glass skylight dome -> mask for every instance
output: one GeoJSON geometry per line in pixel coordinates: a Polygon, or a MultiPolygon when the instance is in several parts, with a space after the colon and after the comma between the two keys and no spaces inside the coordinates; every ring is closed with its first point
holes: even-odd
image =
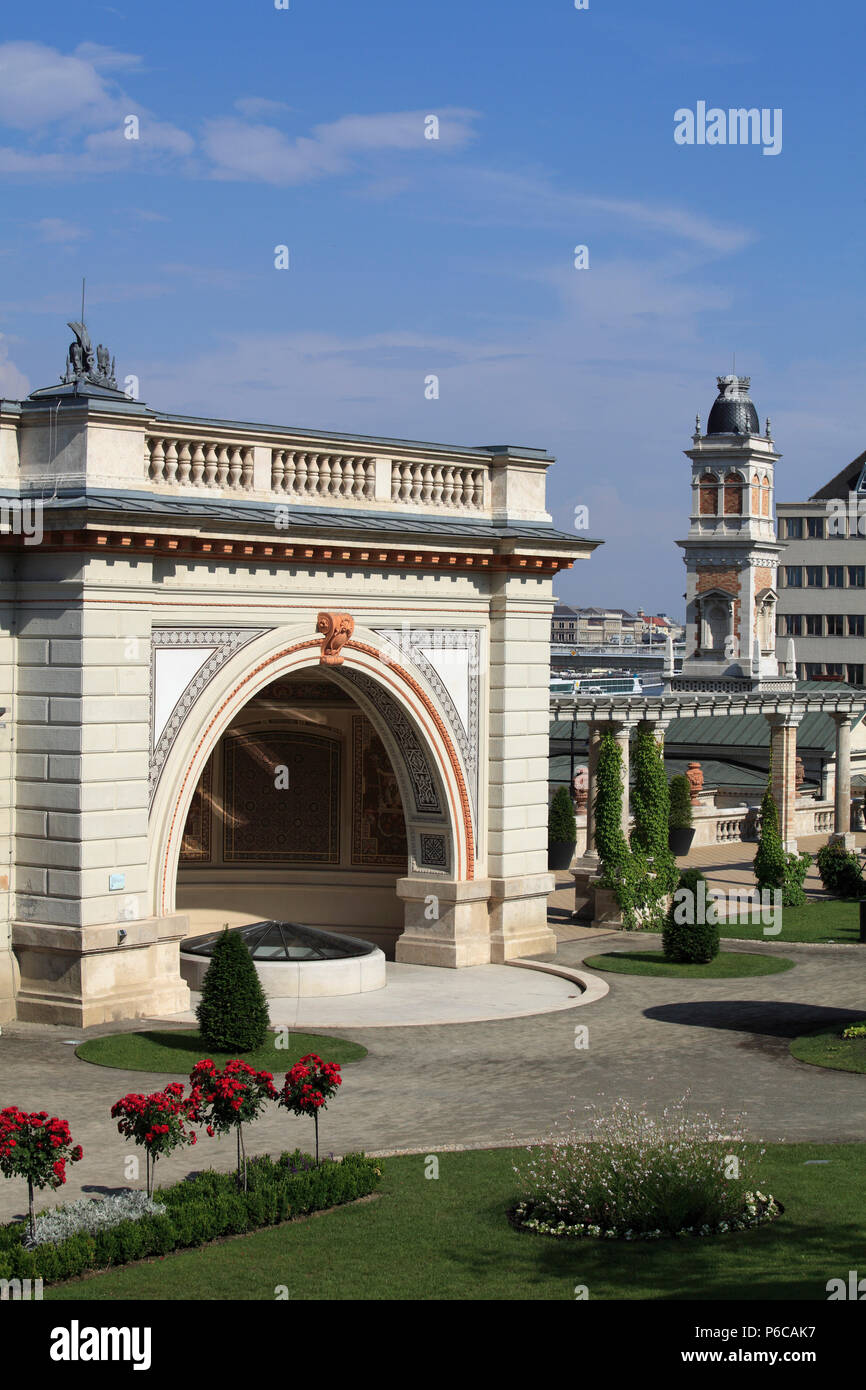
{"type": "MultiPolygon", "coordinates": [[[[229,930],[241,937],[255,961],[276,963],[285,962],[308,962],[349,959],[373,954],[378,949],[372,944],[352,937],[286,921],[264,921],[229,930]]],[[[182,954],[198,957],[211,957],[216,943],[223,934],[219,931],[208,935],[183,939],[180,948],[182,954]]]]}

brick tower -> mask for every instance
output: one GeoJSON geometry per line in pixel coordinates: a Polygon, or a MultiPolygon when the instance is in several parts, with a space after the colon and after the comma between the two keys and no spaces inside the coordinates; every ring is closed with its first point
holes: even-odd
{"type": "Polygon", "coordinates": [[[777,563],[782,546],[777,543],[774,515],[774,466],[780,456],[775,450],[767,419],[765,434],[760,434],[757,412],[749,396],[750,378],[731,375],[718,378],[718,392],[703,435],[698,415],[692,449],[685,451],[692,464],[692,506],[688,537],[680,541],[687,570],[685,655],[681,674],[670,679],[670,689],[735,693],[790,688],[793,653],[788,654],[782,674],[776,654],[777,563]]]}

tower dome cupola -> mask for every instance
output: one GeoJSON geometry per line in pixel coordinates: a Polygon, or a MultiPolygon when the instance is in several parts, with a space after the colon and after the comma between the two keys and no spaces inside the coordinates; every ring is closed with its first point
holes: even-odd
{"type": "Polygon", "coordinates": [[[706,435],[756,435],[760,432],[757,411],[749,396],[750,378],[730,375],[717,378],[719,393],[711,408],[707,423],[706,435]]]}

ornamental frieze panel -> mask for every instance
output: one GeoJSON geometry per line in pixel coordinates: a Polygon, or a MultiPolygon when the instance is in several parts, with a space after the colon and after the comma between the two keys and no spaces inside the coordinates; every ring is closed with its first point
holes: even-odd
{"type": "Polygon", "coordinates": [[[481,631],[474,629],[405,627],[376,629],[376,634],[400,655],[394,657],[415,665],[435,692],[467,771],[474,820],[477,820],[478,785],[479,781],[480,677],[481,631]]]}
{"type": "Polygon", "coordinates": [[[223,666],[243,648],[271,629],[264,628],[203,628],[154,628],[151,639],[150,706],[151,749],[149,775],[149,796],[152,803],[164,767],[182,726],[193,706],[223,666]]]}

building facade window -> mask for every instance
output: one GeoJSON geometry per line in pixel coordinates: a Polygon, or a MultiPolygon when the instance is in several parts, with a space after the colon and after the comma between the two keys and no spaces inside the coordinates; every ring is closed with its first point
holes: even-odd
{"type": "Polygon", "coordinates": [[[809,517],[807,520],[807,531],[809,539],[824,539],[825,533],[825,522],[823,517],[809,517]]]}
{"type": "Polygon", "coordinates": [[[866,587],[866,566],[860,565],[848,567],[848,587],[861,588],[866,587]]]}
{"type": "Polygon", "coordinates": [[[785,575],[785,582],[787,587],[802,587],[802,566],[786,566],[784,571],[785,575]]]}
{"type": "Polygon", "coordinates": [[[700,480],[699,489],[699,509],[701,515],[716,515],[718,511],[718,480],[713,474],[705,473],[700,480]]]}
{"type": "Polygon", "coordinates": [[[863,686],[864,682],[864,668],[863,664],[849,664],[847,668],[848,676],[848,683],[855,686],[863,686]]]}
{"type": "Polygon", "coordinates": [[[803,539],[803,519],[800,517],[789,517],[787,520],[786,534],[788,539],[803,539]]]}
{"type": "Polygon", "coordinates": [[[827,566],[827,586],[840,588],[844,587],[844,567],[840,565],[834,565],[832,566],[827,566]]]}
{"type": "Polygon", "coordinates": [[[798,636],[802,635],[802,616],[794,614],[786,614],[784,618],[785,627],[783,635],[792,636],[798,636]]]}
{"type": "Polygon", "coordinates": [[[844,636],[844,616],[840,614],[829,614],[825,616],[826,626],[826,633],[828,637],[840,636],[844,636]]]}
{"type": "Polygon", "coordinates": [[[740,475],[732,472],[726,475],[724,482],[724,511],[726,516],[733,515],[740,515],[742,511],[743,480],[740,475]]]}
{"type": "Polygon", "coordinates": [[[864,637],[864,614],[852,614],[848,616],[848,636],[864,637]]]}
{"type": "Polygon", "coordinates": [[[823,634],[823,622],[821,614],[810,614],[806,616],[806,635],[812,637],[821,637],[823,634]]]}
{"type": "Polygon", "coordinates": [[[824,577],[823,566],[806,566],[806,580],[808,587],[823,587],[824,581],[824,577]]]}

